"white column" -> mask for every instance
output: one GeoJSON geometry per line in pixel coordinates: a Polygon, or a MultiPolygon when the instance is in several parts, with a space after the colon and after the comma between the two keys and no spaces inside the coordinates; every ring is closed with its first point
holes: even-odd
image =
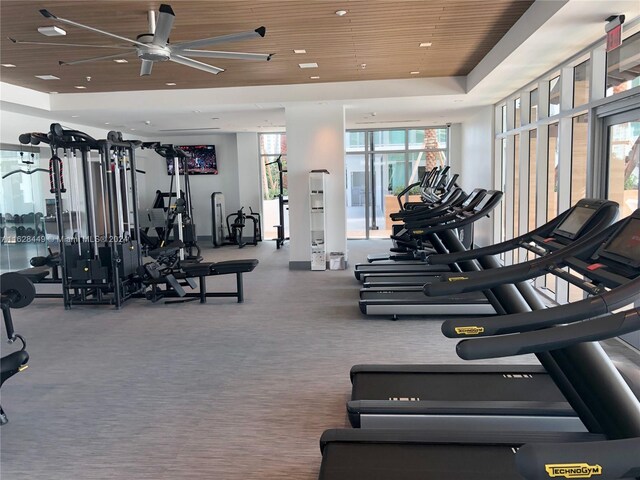
{"type": "Polygon", "coordinates": [[[327,226],[326,237],[327,252],[343,252],[347,255],[346,228],[345,185],[344,155],[345,119],[344,106],[327,103],[305,103],[286,107],[288,182],[290,233],[290,269],[310,269],[310,211],[308,185],[308,172],[314,169],[327,169],[330,173],[327,179],[327,189],[325,193],[327,226]]]}
{"type": "Polygon", "coordinates": [[[259,155],[258,134],[254,132],[241,132],[236,134],[237,140],[238,176],[238,188],[240,204],[245,207],[245,213],[249,214],[249,206],[253,211],[262,213],[261,170],[259,155]]]}

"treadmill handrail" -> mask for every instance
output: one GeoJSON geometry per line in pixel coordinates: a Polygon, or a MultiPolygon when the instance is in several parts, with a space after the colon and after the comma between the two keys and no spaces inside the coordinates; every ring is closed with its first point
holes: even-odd
{"type": "Polygon", "coordinates": [[[594,229],[578,240],[569,245],[544,256],[525,262],[496,269],[468,272],[461,274],[444,274],[440,276],[439,281],[425,284],[423,290],[426,296],[443,296],[484,290],[508,283],[516,283],[544,275],[552,268],[561,266],[572,257],[597,250],[603,242],[619,229],[627,221],[628,217],[600,231],[594,229]]]}
{"type": "Polygon", "coordinates": [[[475,208],[484,198],[487,194],[487,191],[483,189],[475,189],[462,203],[461,205],[454,205],[449,210],[439,212],[433,215],[428,215],[414,219],[405,219],[403,228],[406,230],[418,229],[454,220],[462,213],[468,212],[472,212],[475,208]]]}
{"type": "Polygon", "coordinates": [[[593,478],[611,480],[625,478],[634,478],[640,476],[640,438],[634,438],[589,442],[567,443],[532,443],[522,446],[516,454],[515,459],[516,467],[521,475],[528,480],[547,480],[562,468],[584,468],[584,479],[593,474],[593,478]]]}
{"type": "Polygon", "coordinates": [[[424,232],[420,232],[421,229],[412,229],[412,234],[422,235],[433,234],[462,227],[474,222],[488,215],[500,202],[503,196],[503,192],[491,190],[486,194],[493,196],[480,211],[474,212],[468,212],[467,216],[463,218],[459,218],[446,224],[427,227],[424,232]]]}
{"type": "Polygon", "coordinates": [[[442,199],[441,203],[429,204],[408,210],[404,210],[390,214],[390,218],[393,220],[406,220],[426,218],[432,217],[444,212],[450,208],[458,207],[466,200],[467,196],[462,189],[456,188],[450,192],[442,199]]]}
{"type": "Polygon", "coordinates": [[[544,352],[565,348],[579,343],[599,341],[632,332],[640,329],[640,307],[617,313],[556,327],[516,334],[461,340],[456,347],[456,352],[460,358],[467,360],[494,358],[544,352]]]}
{"type": "Polygon", "coordinates": [[[420,180],[409,185],[404,189],[396,196],[401,210],[405,209],[404,208],[401,198],[406,194],[413,188],[421,185],[422,184],[422,180],[420,180]]]}
{"type": "MultiPolygon", "coordinates": [[[[520,244],[528,242],[533,236],[539,236],[545,238],[580,204],[578,203],[571,208],[567,210],[549,222],[531,231],[512,239],[497,244],[466,251],[457,252],[446,254],[437,254],[429,256],[426,260],[428,264],[437,265],[446,265],[462,261],[475,259],[480,256],[491,255],[496,255],[515,248],[520,244]]],[[[600,209],[609,206],[619,205],[612,201],[604,201],[599,208],[600,209]]],[[[585,199],[582,201],[592,202],[597,200],[591,199],[585,199]]],[[[615,217],[613,215],[609,222],[613,221],[615,217]]]]}
{"type": "Polygon", "coordinates": [[[633,302],[634,298],[640,296],[640,276],[624,285],[590,298],[542,310],[485,318],[448,319],[444,321],[441,327],[442,333],[449,338],[459,338],[471,335],[479,337],[498,335],[529,331],[560,324],[572,323],[608,313],[614,310],[625,306],[633,302]]]}

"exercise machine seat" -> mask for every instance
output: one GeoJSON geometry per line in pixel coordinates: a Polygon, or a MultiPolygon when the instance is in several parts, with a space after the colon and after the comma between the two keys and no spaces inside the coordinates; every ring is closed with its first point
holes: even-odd
{"type": "Polygon", "coordinates": [[[28,279],[33,283],[38,283],[47,277],[50,273],[50,267],[46,266],[39,267],[35,267],[29,268],[22,270],[16,272],[24,276],[28,279]]]}
{"type": "Polygon", "coordinates": [[[217,262],[212,265],[213,274],[222,275],[220,274],[239,273],[249,272],[253,271],[259,262],[257,259],[239,259],[241,260],[236,260],[217,262]]]}

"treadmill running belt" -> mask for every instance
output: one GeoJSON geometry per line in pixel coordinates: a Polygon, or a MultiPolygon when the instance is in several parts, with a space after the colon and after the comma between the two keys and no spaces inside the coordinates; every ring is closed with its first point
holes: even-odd
{"type": "Polygon", "coordinates": [[[524,480],[516,471],[513,450],[506,446],[478,445],[440,445],[349,443],[333,443],[326,445],[320,472],[319,480],[479,480],[524,480]]]}
{"type": "Polygon", "coordinates": [[[483,373],[402,373],[392,372],[388,373],[372,372],[370,373],[359,373],[353,377],[352,400],[388,400],[392,398],[418,398],[423,401],[495,401],[567,402],[565,398],[547,374],[483,373]],[[461,386],[466,387],[461,392],[461,386]]]}
{"type": "Polygon", "coordinates": [[[429,297],[424,294],[422,290],[401,290],[391,291],[383,290],[361,289],[360,294],[361,300],[381,302],[388,301],[392,303],[417,304],[459,304],[463,303],[468,304],[487,304],[488,300],[482,292],[472,292],[440,297],[429,297]]]}

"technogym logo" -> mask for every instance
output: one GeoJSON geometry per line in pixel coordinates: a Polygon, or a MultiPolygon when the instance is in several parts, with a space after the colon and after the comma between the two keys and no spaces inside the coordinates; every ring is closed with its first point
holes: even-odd
{"type": "Polygon", "coordinates": [[[571,464],[546,464],[545,469],[550,478],[561,477],[569,479],[585,479],[590,478],[595,475],[602,475],[602,467],[599,465],[590,465],[586,463],[575,463],[571,464]]]}
{"type": "Polygon", "coordinates": [[[455,330],[456,334],[461,335],[477,335],[484,332],[485,331],[484,327],[474,326],[466,326],[462,327],[455,327],[455,330]]]}

